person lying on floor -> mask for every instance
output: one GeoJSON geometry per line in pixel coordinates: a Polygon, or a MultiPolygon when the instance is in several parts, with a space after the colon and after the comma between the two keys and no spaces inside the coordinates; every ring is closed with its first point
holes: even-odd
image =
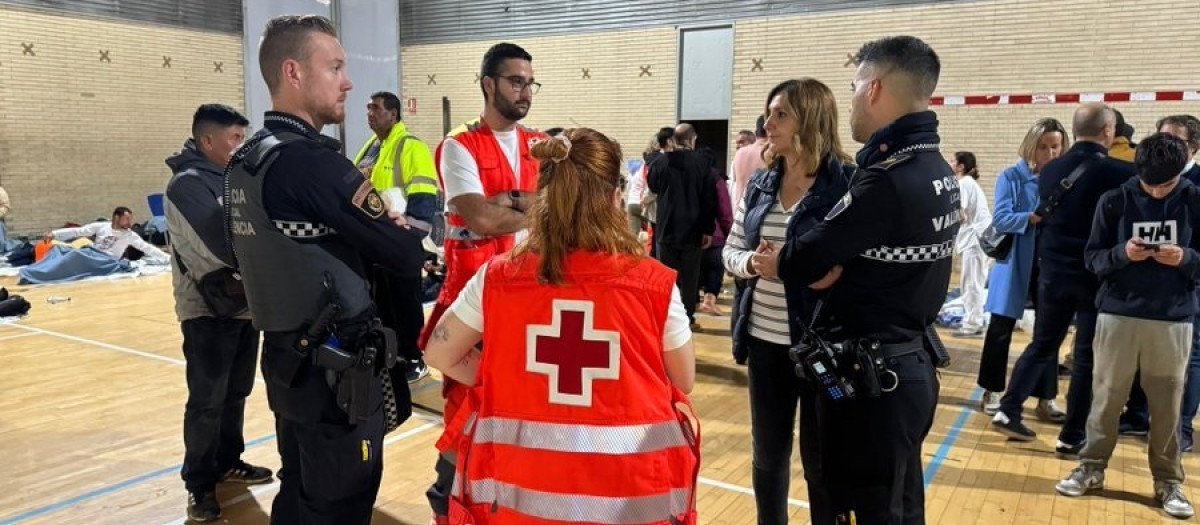
{"type": "Polygon", "coordinates": [[[169,263],[169,255],[143,239],[131,229],[133,222],[133,213],[129,208],[121,206],[114,209],[111,222],[96,222],[79,227],[57,229],[45,234],[43,240],[48,243],[55,240],[64,241],[84,237],[94,238],[92,246],[118,260],[125,258],[127,249],[131,247],[143,253],[147,262],[165,264],[169,263]]]}

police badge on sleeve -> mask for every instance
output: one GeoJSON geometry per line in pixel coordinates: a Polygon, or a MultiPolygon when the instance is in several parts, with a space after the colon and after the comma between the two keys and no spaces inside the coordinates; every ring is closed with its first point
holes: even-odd
{"type": "Polygon", "coordinates": [[[370,181],[364,180],[355,193],[352,198],[352,202],[353,206],[361,210],[370,218],[375,219],[381,218],[385,210],[385,206],[383,200],[370,181]]]}

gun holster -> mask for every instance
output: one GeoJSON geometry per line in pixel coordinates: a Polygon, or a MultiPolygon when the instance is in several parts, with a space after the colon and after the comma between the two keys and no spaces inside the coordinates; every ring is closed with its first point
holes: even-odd
{"type": "Polygon", "coordinates": [[[375,398],[374,393],[382,373],[396,364],[397,358],[397,340],[394,331],[383,326],[375,319],[369,329],[358,337],[355,353],[343,349],[322,347],[315,355],[315,363],[326,369],[326,378],[336,395],[337,404],[347,415],[353,424],[364,422],[375,412],[381,399],[375,398]]]}

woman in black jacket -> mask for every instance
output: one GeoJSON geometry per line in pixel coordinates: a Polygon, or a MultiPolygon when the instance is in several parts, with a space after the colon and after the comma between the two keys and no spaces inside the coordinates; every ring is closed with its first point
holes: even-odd
{"type": "Polygon", "coordinates": [[[733,334],[735,360],[748,366],[753,444],[753,482],[760,524],[786,524],[793,428],[799,406],[801,434],[801,451],[814,524],[834,521],[816,474],[819,468],[814,431],[806,431],[815,425],[814,393],[796,375],[787,351],[802,335],[798,321],[809,322],[819,294],[807,288],[785,287],[773,267],[760,261],[762,255],[781,248],[786,238],[800,235],[820,223],[846,191],[853,169],[838,136],[836,100],[828,87],[812,78],[783,81],[767,96],[766,117],[767,145],[763,156],[768,169],[758,171],[750,180],[743,201],[737,204],[734,224],[722,254],[725,268],[737,278],[748,280],[737,306],[738,315],[733,334]]]}

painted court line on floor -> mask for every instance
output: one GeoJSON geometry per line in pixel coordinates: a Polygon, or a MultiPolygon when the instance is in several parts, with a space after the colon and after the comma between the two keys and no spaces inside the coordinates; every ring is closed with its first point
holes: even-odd
{"type": "MultiPolygon", "coordinates": [[[[17,516],[0,521],[0,525],[14,525],[31,519],[60,511],[88,501],[133,487],[160,477],[179,472],[183,464],[179,464],[145,474],[65,500],[29,511],[17,516]]],[[[413,414],[412,418],[426,422],[426,423],[386,440],[384,446],[388,445],[407,438],[434,427],[441,426],[440,419],[422,414],[413,414]]],[[[246,443],[245,448],[249,450],[275,440],[276,435],[272,434],[246,443]]],[[[252,496],[248,493],[239,496],[226,504],[234,504],[252,496]]],[[[426,385],[421,388],[430,386],[426,385]]]]}
{"type": "Polygon", "coordinates": [[[101,342],[48,330],[23,325],[13,322],[10,326],[39,334],[56,337],[80,343],[87,344],[115,351],[170,363],[180,366],[185,366],[186,362],[182,360],[124,347],[101,342]]]}
{"type": "MultiPolygon", "coordinates": [[[[104,496],[180,471],[182,464],[178,464],[128,479],[121,482],[98,489],[52,504],[28,511],[19,515],[0,521],[0,525],[12,525],[62,510],[104,496]]],[[[273,441],[276,436],[272,434],[246,443],[244,447],[248,450],[273,441]]]]}
{"type": "Polygon", "coordinates": [[[944,461],[953,447],[976,405],[982,397],[983,389],[977,387],[970,397],[967,405],[963,407],[957,419],[948,432],[945,439],[941,444],[924,473],[924,487],[928,489],[944,461]]]}
{"type": "MultiPolygon", "coordinates": [[[[241,494],[227,501],[221,502],[221,507],[224,509],[248,500],[252,498],[256,499],[260,496],[272,493],[280,489],[278,478],[270,484],[259,486],[246,493],[241,494]]],[[[438,423],[434,422],[429,422],[387,439],[384,442],[384,447],[412,437],[432,428],[442,426],[438,423]]],[[[188,522],[187,518],[183,517],[163,525],[182,525],[188,522]]],[[[428,416],[419,416],[415,414],[414,416],[424,420],[428,420],[428,416]]]]}
{"type": "MultiPolygon", "coordinates": [[[[698,482],[703,485],[706,485],[725,490],[746,495],[754,496],[754,491],[749,488],[740,486],[703,477],[699,477],[698,482]]],[[[808,502],[791,498],[788,498],[788,504],[799,508],[809,509],[810,507],[808,502]]]]}

